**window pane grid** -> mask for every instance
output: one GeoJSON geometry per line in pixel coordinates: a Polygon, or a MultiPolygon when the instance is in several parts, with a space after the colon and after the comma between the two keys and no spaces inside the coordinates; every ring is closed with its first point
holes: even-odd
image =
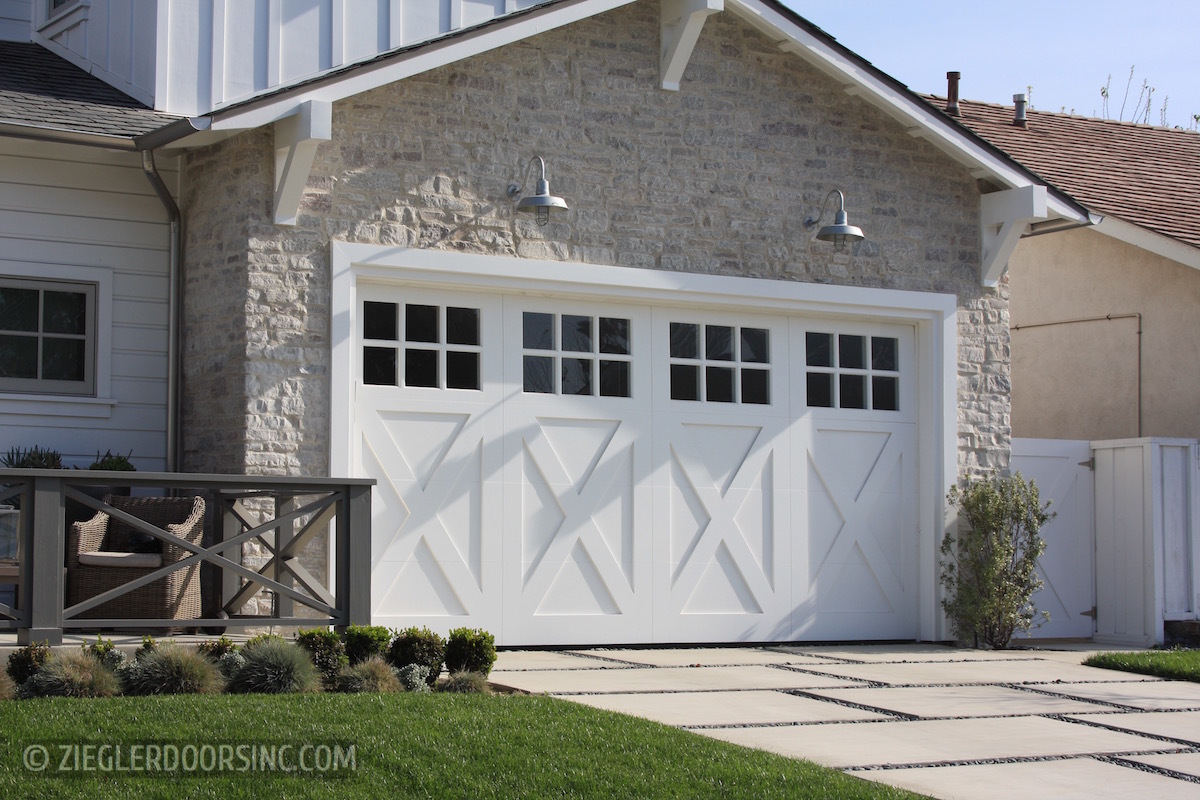
{"type": "Polygon", "coordinates": [[[817,408],[834,408],[885,411],[899,411],[899,339],[892,337],[881,337],[856,334],[836,334],[825,332],[806,332],[807,406],[817,408]]]}
{"type": "Polygon", "coordinates": [[[480,390],[482,354],[479,309],[418,303],[400,303],[364,301],[362,317],[362,379],[364,384],[433,389],[480,390]]]}
{"type": "Polygon", "coordinates": [[[669,326],[670,384],[670,398],[676,400],[720,403],[770,405],[770,369],[769,330],[761,328],[679,322],[671,322],[669,326]]]}
{"type": "Polygon", "coordinates": [[[93,284],[2,277],[0,281],[0,391],[85,395],[94,395],[95,333],[96,318],[95,309],[97,287],[93,284]]]}
{"type": "Polygon", "coordinates": [[[522,318],[522,383],[524,392],[535,394],[555,394],[575,396],[631,397],[632,352],[629,319],[610,317],[525,311],[522,318]]]}

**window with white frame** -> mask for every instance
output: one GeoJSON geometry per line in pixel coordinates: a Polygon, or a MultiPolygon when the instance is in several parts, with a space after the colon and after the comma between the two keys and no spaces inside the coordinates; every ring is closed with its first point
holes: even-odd
{"type": "Polygon", "coordinates": [[[95,374],[97,323],[96,302],[97,284],[7,277],[0,277],[0,391],[5,392],[90,396],[95,394],[95,374]]]}
{"type": "Polygon", "coordinates": [[[364,301],[362,313],[363,326],[362,379],[364,384],[400,386],[416,388],[480,390],[482,345],[480,330],[480,309],[426,304],[364,301]]]}
{"type": "Polygon", "coordinates": [[[683,322],[670,322],[670,396],[672,400],[767,405],[771,404],[770,387],[771,368],[770,357],[770,331],[765,328],[683,322]]]}
{"type": "Polygon", "coordinates": [[[527,393],[574,395],[627,398],[631,396],[632,345],[629,318],[525,311],[522,318],[523,372],[523,391],[527,393]]]}
{"type": "Polygon", "coordinates": [[[899,339],[891,337],[811,331],[806,332],[806,377],[807,403],[808,407],[894,411],[899,410],[899,339]]]}

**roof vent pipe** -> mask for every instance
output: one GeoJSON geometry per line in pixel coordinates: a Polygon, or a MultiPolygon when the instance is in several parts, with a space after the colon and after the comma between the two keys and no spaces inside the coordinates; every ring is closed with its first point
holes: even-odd
{"type": "Polygon", "coordinates": [[[1026,94],[1022,93],[1013,95],[1014,107],[1014,114],[1013,125],[1019,127],[1023,128],[1027,127],[1026,98],[1026,94]]]}
{"type": "Polygon", "coordinates": [[[959,81],[961,77],[961,73],[957,71],[948,71],[946,75],[948,83],[947,94],[946,113],[952,116],[960,116],[959,101],[959,81]]]}

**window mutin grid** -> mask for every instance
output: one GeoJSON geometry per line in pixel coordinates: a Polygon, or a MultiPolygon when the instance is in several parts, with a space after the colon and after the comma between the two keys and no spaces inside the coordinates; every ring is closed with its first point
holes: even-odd
{"type": "Polygon", "coordinates": [[[94,395],[97,325],[97,285],[92,283],[0,277],[0,391],[87,396],[94,395]]]}
{"type": "Polygon", "coordinates": [[[366,300],[362,307],[362,379],[364,384],[440,389],[482,390],[481,361],[482,357],[481,312],[479,308],[423,303],[402,303],[366,300]]]}
{"type": "Polygon", "coordinates": [[[631,323],[629,318],[534,311],[523,311],[522,316],[522,389],[525,393],[628,398],[632,396],[632,360],[633,356],[631,323]]]}
{"type": "Polygon", "coordinates": [[[765,328],[685,322],[669,322],[669,390],[671,400],[767,405],[771,403],[770,331],[765,328]]]}
{"type": "Polygon", "coordinates": [[[900,411],[900,389],[899,338],[861,334],[809,331],[805,333],[806,405],[811,408],[829,408],[886,411],[900,411]]]}

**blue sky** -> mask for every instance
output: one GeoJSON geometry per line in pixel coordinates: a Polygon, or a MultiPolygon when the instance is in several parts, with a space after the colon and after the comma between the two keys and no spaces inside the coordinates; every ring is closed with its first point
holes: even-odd
{"type": "Polygon", "coordinates": [[[1163,97],[1167,97],[1166,124],[1187,127],[1200,111],[1200,0],[1171,0],[1137,3],[1102,0],[1010,0],[1000,3],[960,0],[782,0],[787,5],[887,73],[916,90],[945,95],[947,70],[962,72],[961,97],[1011,105],[1013,94],[1032,88],[1031,104],[1041,110],[1104,116],[1100,89],[1112,74],[1108,117],[1117,117],[1131,66],[1137,67],[1124,117],[1128,119],[1144,78],[1155,88],[1150,124],[1159,124],[1163,97]]]}

